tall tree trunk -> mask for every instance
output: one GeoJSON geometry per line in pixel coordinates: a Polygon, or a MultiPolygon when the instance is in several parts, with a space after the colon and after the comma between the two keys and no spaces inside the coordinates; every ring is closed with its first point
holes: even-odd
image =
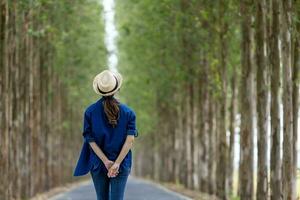
{"type": "Polygon", "coordinates": [[[228,190],[231,192],[233,192],[233,176],[234,170],[235,142],[235,130],[236,124],[237,104],[237,86],[236,88],[237,82],[237,78],[236,67],[234,67],[231,80],[231,90],[232,96],[231,94],[230,111],[230,125],[229,127],[230,131],[230,135],[229,154],[228,167],[227,171],[228,175],[228,190]]]}
{"type": "Polygon", "coordinates": [[[186,162],[187,166],[186,171],[187,169],[187,185],[185,185],[189,188],[192,188],[192,147],[191,141],[192,135],[192,125],[191,127],[192,116],[191,97],[192,99],[191,90],[192,90],[191,85],[189,85],[186,97],[186,101],[185,105],[186,109],[185,111],[186,117],[185,127],[186,132],[186,136],[185,140],[186,144],[186,162]]]}
{"type": "MultiPolygon", "coordinates": [[[[6,121],[5,112],[5,96],[7,95],[1,95],[0,98],[0,130],[1,130],[0,134],[1,138],[0,143],[0,171],[3,172],[3,176],[0,181],[0,199],[7,199],[6,192],[7,187],[6,184],[7,184],[6,179],[7,153],[6,138],[5,125],[6,121]]],[[[6,31],[7,10],[7,6],[5,0],[1,0],[0,3],[0,56],[0,94],[4,94],[5,89],[6,85],[6,71],[7,69],[5,61],[5,54],[6,35],[7,29],[6,31]]]]}
{"type": "Polygon", "coordinates": [[[208,125],[210,130],[210,134],[208,136],[208,146],[207,151],[208,157],[211,159],[208,159],[208,172],[207,170],[208,176],[208,191],[206,191],[210,194],[216,194],[216,181],[217,183],[216,174],[216,153],[217,149],[216,140],[217,131],[216,128],[216,124],[218,112],[216,112],[217,108],[216,109],[217,106],[212,97],[211,93],[208,94],[209,101],[208,106],[208,125]]]}
{"type": "MultiPolygon", "coordinates": [[[[184,81],[184,88],[186,88],[184,108],[185,110],[185,119],[184,123],[186,135],[185,133],[185,148],[186,152],[185,156],[186,160],[186,186],[189,188],[193,188],[193,180],[192,176],[193,174],[192,153],[193,143],[192,145],[193,127],[193,105],[194,101],[193,96],[194,98],[193,91],[193,77],[190,75],[193,74],[193,70],[191,66],[192,57],[191,55],[193,51],[192,46],[193,46],[192,42],[189,37],[188,32],[188,28],[187,24],[188,20],[186,17],[182,17],[182,28],[181,43],[183,51],[182,54],[182,65],[185,66],[184,72],[186,77],[184,81]]],[[[180,0],[180,8],[183,13],[188,11],[190,7],[189,1],[185,0],[180,0]]]]}
{"type": "Polygon", "coordinates": [[[199,122],[198,117],[200,109],[199,108],[199,100],[198,102],[199,96],[198,92],[199,90],[199,84],[198,86],[195,79],[194,81],[192,89],[192,97],[191,101],[192,105],[192,130],[193,128],[192,134],[192,138],[191,138],[193,146],[192,144],[192,146],[193,168],[193,172],[192,176],[193,180],[193,189],[198,190],[199,190],[200,186],[199,177],[199,154],[200,150],[199,139],[199,122]]]}
{"type": "Polygon", "coordinates": [[[182,174],[180,170],[181,170],[181,165],[182,157],[181,159],[182,145],[183,141],[182,140],[182,109],[181,104],[182,106],[181,99],[181,98],[178,91],[174,94],[175,95],[176,107],[176,120],[174,144],[174,152],[175,156],[174,157],[175,161],[174,168],[174,175],[175,183],[179,183],[180,181],[180,174],[182,174]]]}
{"type": "Polygon", "coordinates": [[[280,200],[282,191],[281,172],[281,164],[280,151],[281,147],[280,132],[280,98],[279,94],[280,86],[280,60],[279,37],[279,0],[272,0],[272,23],[270,43],[270,54],[269,61],[270,59],[271,82],[271,114],[270,112],[271,118],[271,153],[270,176],[271,200],[280,200]]]}
{"type": "Polygon", "coordinates": [[[212,127],[212,118],[213,116],[211,111],[210,113],[210,108],[212,108],[213,102],[210,102],[210,97],[209,92],[208,81],[209,81],[208,76],[209,72],[208,71],[209,67],[207,62],[205,60],[203,63],[203,72],[201,76],[201,80],[199,80],[199,85],[201,85],[201,92],[199,97],[200,107],[201,112],[200,112],[199,116],[201,122],[201,126],[199,128],[200,131],[199,142],[201,144],[199,156],[199,167],[198,171],[199,175],[200,189],[201,191],[206,193],[210,192],[209,188],[212,187],[214,181],[210,174],[213,174],[213,169],[209,167],[210,158],[214,155],[209,151],[214,149],[210,147],[210,141],[214,133],[212,127]]]}
{"type": "Polygon", "coordinates": [[[295,188],[293,180],[293,141],[293,119],[292,86],[292,65],[291,54],[292,56],[291,47],[291,11],[292,5],[291,0],[282,1],[282,53],[283,75],[283,109],[284,113],[283,124],[284,135],[283,140],[283,167],[282,171],[283,185],[283,200],[295,200],[295,188]]]}
{"type": "Polygon", "coordinates": [[[221,199],[226,200],[227,198],[227,174],[226,172],[228,159],[227,156],[228,152],[228,148],[226,136],[227,128],[226,130],[226,125],[227,111],[226,113],[227,105],[227,70],[226,72],[227,66],[227,40],[226,36],[228,27],[225,16],[226,9],[226,5],[225,1],[220,0],[219,3],[219,15],[220,23],[219,21],[220,27],[219,39],[220,45],[220,66],[221,90],[221,94],[219,99],[220,103],[220,109],[219,128],[220,128],[218,141],[219,143],[219,154],[217,168],[217,175],[218,179],[217,186],[217,194],[221,199]]]}
{"type": "Polygon", "coordinates": [[[293,40],[294,44],[293,55],[293,67],[292,71],[293,91],[293,140],[293,176],[295,188],[297,188],[297,176],[298,154],[297,148],[298,140],[298,134],[299,102],[299,83],[300,61],[300,20],[300,2],[298,1],[294,1],[295,5],[293,6],[294,10],[295,20],[296,18],[294,26],[295,28],[293,40]]]}
{"type": "Polygon", "coordinates": [[[252,94],[248,91],[252,91],[252,66],[253,64],[251,60],[251,33],[251,14],[252,0],[241,0],[241,8],[242,20],[241,24],[242,28],[242,54],[241,58],[242,62],[242,72],[240,90],[241,123],[240,130],[240,157],[239,180],[240,185],[239,188],[240,196],[241,200],[252,200],[253,196],[253,137],[252,122],[253,120],[251,108],[251,100],[252,94]]]}
{"type": "Polygon", "coordinates": [[[257,80],[257,120],[258,124],[257,129],[257,138],[258,150],[257,154],[258,160],[257,167],[258,165],[257,174],[257,199],[264,200],[268,200],[268,183],[267,160],[267,132],[268,122],[267,118],[268,114],[268,93],[267,74],[268,72],[265,51],[266,53],[266,47],[265,43],[266,37],[266,18],[265,16],[266,12],[265,8],[266,4],[266,0],[256,0],[256,48],[257,80]]]}

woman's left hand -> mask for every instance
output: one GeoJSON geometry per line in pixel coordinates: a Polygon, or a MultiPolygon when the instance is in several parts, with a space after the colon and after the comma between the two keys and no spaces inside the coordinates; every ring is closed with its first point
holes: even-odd
{"type": "Polygon", "coordinates": [[[118,175],[119,171],[120,164],[115,162],[110,168],[107,175],[109,176],[107,177],[116,177],[118,175]]]}

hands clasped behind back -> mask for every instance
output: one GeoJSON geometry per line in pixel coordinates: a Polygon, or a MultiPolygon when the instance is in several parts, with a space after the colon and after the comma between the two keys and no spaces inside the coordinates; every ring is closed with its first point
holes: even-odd
{"type": "Polygon", "coordinates": [[[105,166],[108,171],[107,176],[111,178],[116,177],[118,175],[119,171],[120,164],[117,163],[110,160],[108,160],[104,162],[104,164],[105,166]]]}

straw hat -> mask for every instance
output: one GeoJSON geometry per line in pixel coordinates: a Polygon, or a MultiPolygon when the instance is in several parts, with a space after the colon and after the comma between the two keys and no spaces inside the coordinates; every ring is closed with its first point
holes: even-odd
{"type": "Polygon", "coordinates": [[[123,79],[121,74],[117,72],[114,72],[109,70],[105,70],[100,73],[96,75],[93,81],[93,88],[96,93],[101,95],[104,96],[108,96],[112,95],[118,91],[122,84],[122,79],[123,79]]]}

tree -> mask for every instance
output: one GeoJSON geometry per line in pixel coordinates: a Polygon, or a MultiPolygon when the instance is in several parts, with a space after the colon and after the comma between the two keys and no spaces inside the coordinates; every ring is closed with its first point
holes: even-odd
{"type": "Polygon", "coordinates": [[[281,199],[282,184],[281,179],[281,167],[280,150],[281,146],[280,137],[280,115],[279,111],[280,107],[280,97],[279,93],[280,87],[280,64],[279,33],[279,0],[272,0],[272,19],[270,45],[270,54],[269,61],[270,59],[271,82],[271,107],[270,111],[271,121],[271,150],[270,179],[271,199],[274,200],[281,199]]]}
{"type": "Polygon", "coordinates": [[[220,150],[218,159],[217,168],[217,175],[218,179],[217,186],[217,194],[221,199],[226,200],[228,191],[227,186],[227,168],[226,168],[228,161],[228,146],[226,136],[227,129],[226,125],[227,117],[227,70],[226,72],[227,66],[227,53],[228,55],[227,48],[227,37],[228,25],[225,17],[226,7],[227,2],[223,1],[219,1],[219,17],[220,23],[219,21],[220,30],[219,34],[220,50],[220,70],[219,70],[221,82],[221,94],[219,98],[220,104],[219,132],[218,145],[219,150],[220,150]]]}
{"type": "Polygon", "coordinates": [[[256,44],[256,48],[257,82],[256,88],[257,90],[257,122],[258,124],[257,129],[258,135],[257,139],[258,147],[258,154],[257,187],[257,199],[268,200],[268,186],[267,151],[267,144],[268,112],[268,85],[267,81],[268,77],[268,72],[265,51],[266,53],[266,11],[265,9],[266,5],[266,1],[262,0],[258,0],[256,3],[256,31],[255,36],[256,44]]]}
{"type": "Polygon", "coordinates": [[[292,70],[293,94],[292,98],[293,104],[293,169],[293,181],[296,188],[297,186],[297,179],[298,157],[297,147],[298,137],[298,129],[299,101],[299,83],[300,61],[300,55],[299,57],[300,51],[300,20],[299,22],[300,14],[300,2],[298,1],[294,1],[293,10],[294,15],[293,26],[293,30],[294,30],[292,34],[293,50],[292,48],[293,54],[292,70]]]}
{"type": "Polygon", "coordinates": [[[282,172],[283,200],[291,200],[295,199],[295,187],[293,177],[293,141],[293,113],[292,90],[292,76],[291,41],[291,14],[292,2],[289,0],[287,1],[282,1],[281,3],[282,11],[281,15],[282,21],[282,27],[281,31],[282,37],[282,54],[283,76],[283,110],[284,114],[283,119],[283,161],[282,172]]]}
{"type": "Polygon", "coordinates": [[[252,49],[251,40],[251,21],[252,15],[251,11],[252,1],[250,0],[241,0],[241,12],[242,16],[241,25],[242,33],[241,63],[242,71],[240,89],[240,109],[241,113],[240,140],[240,156],[239,179],[239,191],[241,200],[251,200],[253,197],[253,132],[252,128],[253,124],[253,120],[251,108],[251,99],[252,95],[250,91],[252,86],[252,70],[251,47],[252,49]]]}
{"type": "MultiPolygon", "coordinates": [[[[236,178],[233,164],[235,152],[235,130],[239,131],[240,141],[239,145],[240,151],[238,194],[241,199],[268,199],[268,174],[270,174],[271,199],[281,199],[283,175],[280,148],[286,150],[285,154],[293,157],[292,161],[287,158],[285,160],[292,164],[295,176],[296,154],[296,143],[289,143],[289,134],[285,134],[284,146],[280,141],[280,100],[282,96],[280,92],[283,88],[285,101],[285,119],[291,119],[290,104],[297,108],[298,97],[297,80],[297,67],[298,54],[297,31],[290,33],[296,26],[297,14],[293,15],[293,20],[283,26],[279,26],[279,16],[287,16],[279,13],[286,2],[274,0],[263,1],[241,0],[239,5],[234,1],[218,1],[218,6],[212,1],[188,1],[184,0],[174,1],[165,0],[157,1],[146,0],[137,2],[126,0],[118,2],[117,20],[120,32],[120,57],[121,69],[128,79],[127,92],[123,97],[138,113],[141,132],[146,139],[137,146],[135,165],[139,176],[149,176],[158,181],[169,181],[184,185],[187,188],[215,195],[224,200],[237,192],[232,190],[236,178]],[[293,84],[292,94],[286,91],[290,83],[289,75],[284,78],[288,82],[282,89],[280,84],[282,77],[280,63],[291,63],[289,69],[293,66],[294,75],[291,79],[293,84]],[[270,105],[271,123],[271,156],[270,171],[268,171],[268,143],[267,130],[270,105]],[[258,131],[258,161],[254,164],[255,132],[256,127],[258,131]],[[283,43],[282,57],[280,57],[279,32],[284,33],[286,44],[283,43]],[[257,166],[257,182],[254,182],[254,166],[257,166]],[[153,153],[149,153],[148,148],[153,148],[153,153]],[[269,91],[272,100],[269,104],[269,91]],[[287,51],[291,44],[295,46],[287,51]],[[257,128],[255,121],[257,111],[257,128]],[[288,33],[293,40],[287,38],[288,33]],[[254,190],[254,183],[258,190],[254,190]]],[[[292,139],[296,139],[297,124],[293,123],[292,139]]],[[[293,110],[293,119],[298,111],[293,110]]],[[[286,123],[285,128],[292,128],[286,123]]],[[[284,9],[289,13],[291,9],[284,9]]],[[[291,172],[286,170],[285,175],[291,172]]],[[[296,13],[295,6],[292,11],[296,13]]]]}
{"type": "Polygon", "coordinates": [[[46,0],[26,1],[10,1],[0,0],[0,7],[0,122],[0,134],[1,138],[0,145],[0,171],[4,173],[0,181],[0,199],[27,199],[41,192],[73,180],[71,176],[77,154],[82,142],[81,130],[82,111],[91,99],[83,99],[82,96],[91,96],[92,92],[90,85],[92,76],[99,70],[99,64],[104,57],[103,44],[94,42],[101,39],[102,23],[99,17],[100,11],[98,2],[90,1],[82,5],[83,1],[77,0],[73,2],[65,1],[54,2],[46,0]],[[83,70],[86,66],[90,66],[88,70],[83,70]]]}

